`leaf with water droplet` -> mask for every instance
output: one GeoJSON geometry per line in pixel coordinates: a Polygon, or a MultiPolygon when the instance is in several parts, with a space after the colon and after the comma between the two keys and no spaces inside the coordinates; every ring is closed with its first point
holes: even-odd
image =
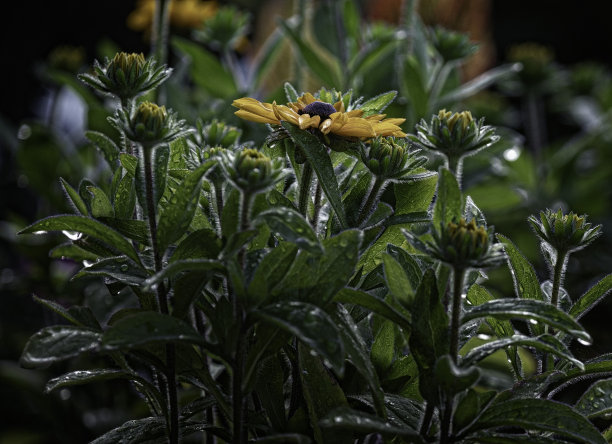
{"type": "Polygon", "coordinates": [[[130,242],[118,232],[112,228],[90,217],[75,215],[56,215],[40,220],[20,231],[19,234],[32,233],[39,231],[60,231],[64,230],[73,231],[77,231],[97,239],[107,244],[111,247],[126,255],[141,265],[140,257],[130,242]]]}
{"type": "Polygon", "coordinates": [[[281,301],[274,304],[263,307],[253,312],[253,315],[262,320],[294,335],[329,362],[332,368],[341,376],[344,371],[344,346],[340,338],[337,326],[328,314],[320,308],[311,304],[295,301],[281,301]]]}
{"type": "Polygon", "coordinates": [[[95,349],[98,345],[102,336],[100,332],[90,328],[75,326],[53,326],[44,328],[39,331],[30,337],[24,348],[20,361],[23,366],[31,368],[36,367],[45,367],[53,363],[65,360],[95,349]]]}
{"type": "Polygon", "coordinates": [[[282,207],[275,207],[262,212],[254,219],[254,224],[262,223],[266,223],[272,231],[276,232],[287,241],[294,243],[300,248],[304,249],[314,254],[319,254],[323,252],[322,247],[316,234],[306,219],[300,213],[293,209],[282,207]]]}
{"type": "Polygon", "coordinates": [[[123,283],[127,285],[139,286],[149,276],[142,268],[125,256],[118,256],[116,257],[104,258],[80,270],[72,279],[77,279],[84,276],[91,275],[103,276],[110,278],[114,281],[123,283]]]}

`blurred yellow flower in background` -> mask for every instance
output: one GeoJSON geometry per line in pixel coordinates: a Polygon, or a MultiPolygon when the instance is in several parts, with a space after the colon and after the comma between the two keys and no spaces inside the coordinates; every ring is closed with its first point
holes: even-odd
{"type": "Polygon", "coordinates": [[[397,118],[384,120],[385,114],[374,114],[363,117],[363,110],[357,109],[346,111],[342,100],[332,104],[318,100],[311,93],[306,93],[295,102],[291,102],[286,105],[280,105],[261,102],[255,99],[247,97],[235,100],[232,105],[240,109],[234,113],[239,117],[251,121],[279,125],[281,121],[287,121],[303,130],[308,129],[318,130],[323,134],[335,134],[342,137],[366,139],[378,136],[386,136],[405,137],[406,135],[399,126],[405,119],[397,118]]]}
{"type": "MultiPolygon", "coordinates": [[[[216,1],[186,0],[171,0],[169,6],[169,19],[171,25],[180,28],[199,28],[205,20],[211,17],[216,13],[217,7],[216,1]]],[[[155,0],[139,0],[135,10],[130,13],[127,19],[127,26],[132,30],[150,32],[152,26],[155,8],[155,0]]]]}

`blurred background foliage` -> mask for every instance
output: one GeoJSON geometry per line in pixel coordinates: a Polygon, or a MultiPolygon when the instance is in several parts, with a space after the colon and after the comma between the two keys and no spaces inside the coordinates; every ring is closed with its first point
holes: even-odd
{"type": "MultiPolygon", "coordinates": [[[[612,127],[612,79],[610,61],[612,41],[602,39],[606,27],[604,11],[547,1],[435,0],[288,1],[278,0],[215,2],[177,0],[172,14],[168,62],[175,72],[162,93],[167,104],[190,122],[219,119],[243,129],[242,140],[262,144],[266,129],[235,118],[231,101],[247,94],[269,102],[284,97],[282,85],[289,80],[302,91],[315,91],[321,86],[370,97],[395,88],[400,94],[387,112],[391,117],[408,117],[403,131],[412,132],[415,123],[444,107],[455,110],[469,109],[476,118],[484,117],[487,124],[498,126],[502,141],[479,156],[466,159],[462,185],[498,231],[513,240],[535,265],[541,278],[548,275],[526,217],[551,206],[588,214],[591,222],[604,225],[604,235],[593,246],[572,256],[566,287],[573,299],[612,270],[612,127]],[[419,35],[438,50],[420,52],[412,46],[419,35]],[[461,34],[441,36],[432,31],[436,25],[461,34]],[[512,68],[515,61],[523,64],[520,73],[512,68]]],[[[88,305],[101,320],[110,307],[123,303],[120,295],[112,295],[96,278],[70,280],[76,265],[48,255],[62,236],[15,236],[19,228],[50,214],[69,212],[57,177],[75,185],[84,177],[98,184],[109,178],[92,143],[84,136],[84,129],[107,130],[108,104],[77,81],[76,73],[120,50],[148,53],[152,0],[92,4],[62,0],[35,6],[10,4],[7,18],[20,26],[3,28],[2,42],[4,53],[0,123],[2,193],[0,199],[0,399],[11,400],[0,405],[0,443],[83,443],[138,412],[142,405],[134,400],[127,383],[109,383],[44,394],[44,382],[52,376],[80,366],[76,361],[47,373],[19,368],[18,360],[26,340],[36,329],[59,321],[32,300],[32,294],[66,305],[88,305]]],[[[594,339],[594,345],[577,352],[579,360],[611,350],[612,332],[607,325],[612,309],[608,302],[582,320],[594,339]]],[[[489,286],[501,296],[512,295],[510,271],[503,267],[491,272],[489,286]]],[[[430,168],[437,169],[436,159],[431,159],[430,168]]]]}

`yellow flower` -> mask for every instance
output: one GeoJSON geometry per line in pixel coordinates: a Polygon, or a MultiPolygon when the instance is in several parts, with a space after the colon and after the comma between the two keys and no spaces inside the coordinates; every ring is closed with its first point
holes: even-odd
{"type": "MultiPolygon", "coordinates": [[[[169,6],[169,20],[171,25],[181,28],[199,28],[205,20],[213,16],[217,9],[217,5],[215,1],[188,0],[171,0],[169,6]]],[[[127,19],[127,26],[133,30],[149,32],[151,30],[155,7],[155,0],[139,0],[136,9],[130,13],[127,19]]]]}
{"type": "Polygon", "coordinates": [[[405,137],[406,135],[399,126],[405,119],[398,118],[386,119],[384,114],[377,114],[363,117],[363,111],[359,109],[345,111],[343,101],[338,101],[334,105],[319,100],[310,93],[306,93],[295,102],[291,102],[285,105],[280,105],[261,102],[255,99],[246,97],[234,100],[233,106],[240,109],[234,113],[243,119],[255,122],[280,125],[280,121],[286,121],[302,129],[313,129],[318,130],[323,134],[331,133],[340,136],[350,138],[368,139],[378,136],[384,136],[405,137]]]}

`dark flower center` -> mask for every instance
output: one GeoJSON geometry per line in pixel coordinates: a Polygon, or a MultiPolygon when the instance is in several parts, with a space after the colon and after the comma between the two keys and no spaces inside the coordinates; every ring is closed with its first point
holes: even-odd
{"type": "Polygon", "coordinates": [[[333,113],[337,112],[335,108],[331,104],[324,102],[319,101],[315,101],[304,107],[302,110],[298,111],[298,114],[307,114],[311,116],[318,115],[323,120],[327,119],[333,113]]]}

